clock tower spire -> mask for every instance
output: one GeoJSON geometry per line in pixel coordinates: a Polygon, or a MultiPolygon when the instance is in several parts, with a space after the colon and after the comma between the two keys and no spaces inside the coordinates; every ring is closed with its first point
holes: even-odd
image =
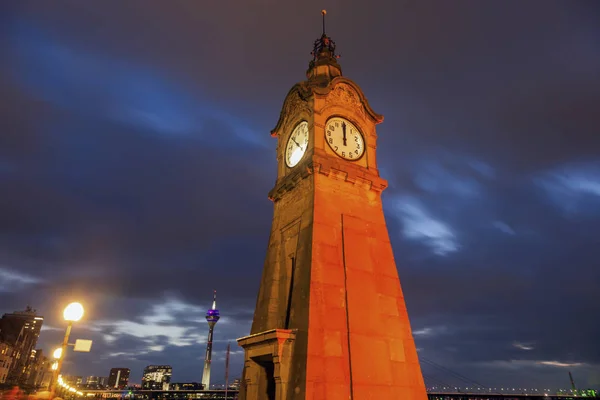
{"type": "Polygon", "coordinates": [[[342,70],[337,60],[340,56],[335,53],[336,47],[335,43],[331,38],[326,35],[325,28],[325,22],[326,10],[322,10],[323,24],[323,31],[321,36],[319,39],[315,40],[311,54],[314,58],[310,61],[307,73],[307,78],[310,80],[315,80],[320,79],[324,85],[327,85],[328,81],[333,78],[342,75],[342,70]]]}
{"type": "Polygon", "coordinates": [[[426,400],[427,396],[382,207],[381,194],[388,184],[379,174],[376,155],[377,141],[376,125],[383,121],[383,116],[373,111],[360,87],[342,74],[337,58],[335,44],[323,29],[322,37],[315,42],[306,80],[295,84],[285,98],[278,121],[271,134],[277,141],[277,178],[269,196],[275,206],[268,247],[250,335],[239,339],[238,344],[246,351],[240,399],[250,400],[351,399],[399,399],[426,400]]]}

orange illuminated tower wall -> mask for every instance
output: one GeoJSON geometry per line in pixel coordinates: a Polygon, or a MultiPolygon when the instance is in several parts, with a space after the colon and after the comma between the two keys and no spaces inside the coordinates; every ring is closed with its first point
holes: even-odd
{"type": "Polygon", "coordinates": [[[307,80],[295,85],[287,95],[278,123],[272,133],[277,139],[278,176],[270,196],[274,203],[274,218],[251,333],[237,342],[245,349],[245,361],[240,399],[310,399],[345,400],[380,399],[425,400],[427,396],[382,208],[381,194],[388,184],[379,175],[376,159],[377,136],[375,126],[384,119],[372,110],[361,90],[354,82],[342,76],[335,54],[335,44],[324,34],[315,44],[314,57],[307,73],[307,80]]]}

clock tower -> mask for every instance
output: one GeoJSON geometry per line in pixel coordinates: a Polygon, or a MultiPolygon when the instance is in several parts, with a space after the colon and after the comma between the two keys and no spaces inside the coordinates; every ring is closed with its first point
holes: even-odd
{"type": "Polygon", "coordinates": [[[286,96],[278,122],[271,134],[277,141],[277,180],[269,195],[274,204],[272,228],[250,335],[239,339],[238,344],[246,350],[240,399],[250,400],[319,399],[336,400],[389,399],[426,400],[427,396],[383,212],[381,195],[388,183],[380,176],[377,164],[377,141],[376,126],[384,117],[373,111],[359,86],[343,76],[335,51],[335,43],[324,33],[315,43],[306,79],[292,87],[286,96]]]}

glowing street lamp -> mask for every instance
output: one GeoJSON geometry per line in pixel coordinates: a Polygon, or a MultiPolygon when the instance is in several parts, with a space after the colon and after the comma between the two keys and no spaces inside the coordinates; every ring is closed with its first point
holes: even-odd
{"type": "Polygon", "coordinates": [[[61,358],[62,354],[62,348],[56,348],[53,353],[53,358],[57,360],[61,358]]]}
{"type": "Polygon", "coordinates": [[[84,311],[83,307],[80,303],[76,302],[72,302],[74,303],[71,303],[64,309],[63,316],[66,321],[72,322],[76,322],[80,320],[83,316],[84,315],[84,311]]]}
{"type": "Polygon", "coordinates": [[[84,311],[83,306],[77,302],[72,302],[64,310],[63,317],[68,323],[61,348],[57,348],[52,355],[58,360],[54,371],[54,376],[50,391],[49,399],[51,400],[55,393],[56,385],[66,353],[69,338],[73,323],[78,321],[83,317],[84,311]]]}

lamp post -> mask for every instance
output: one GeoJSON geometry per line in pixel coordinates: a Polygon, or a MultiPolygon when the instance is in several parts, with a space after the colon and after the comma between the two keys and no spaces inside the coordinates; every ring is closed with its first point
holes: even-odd
{"type": "Polygon", "coordinates": [[[84,311],[83,306],[77,302],[72,302],[64,310],[63,317],[68,323],[61,348],[55,350],[53,356],[58,359],[57,365],[53,375],[53,379],[50,391],[49,399],[52,399],[54,396],[58,379],[65,356],[69,338],[73,323],[78,321],[83,317],[84,311]]]}
{"type": "Polygon", "coordinates": [[[48,386],[48,390],[51,390],[54,381],[56,377],[55,376],[55,371],[57,370],[58,364],[58,358],[59,360],[62,354],[62,348],[56,348],[53,352],[53,356],[54,360],[51,366],[52,374],[49,385],[48,386]]]}

